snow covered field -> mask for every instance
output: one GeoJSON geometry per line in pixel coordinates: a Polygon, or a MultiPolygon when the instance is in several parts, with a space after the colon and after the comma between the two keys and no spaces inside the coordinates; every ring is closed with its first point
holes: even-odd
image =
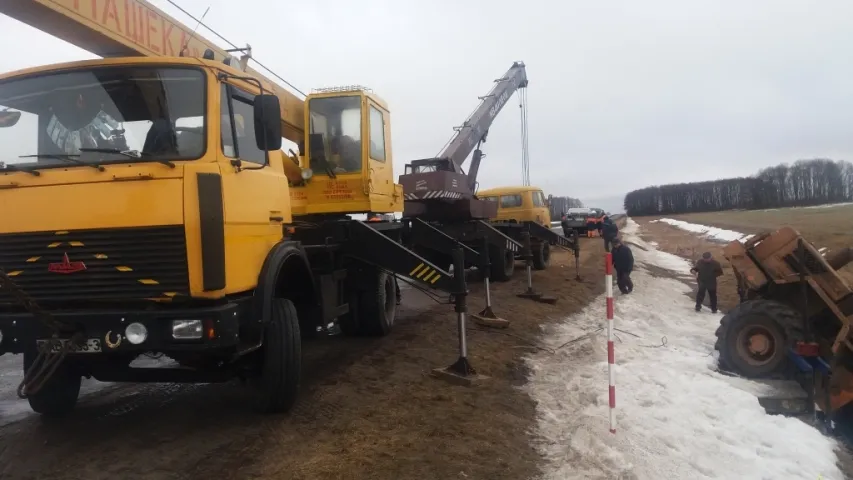
{"type": "MultiPolygon", "coordinates": [[[[694,312],[692,302],[684,294],[691,289],[677,278],[691,278],[687,261],[660,251],[637,236],[638,225],[629,219],[622,238],[631,245],[636,261],[633,294],[615,296],[616,349],[617,434],[608,432],[608,385],[605,330],[559,349],[556,355],[541,353],[527,359],[533,375],[527,387],[537,403],[538,447],[548,461],[545,472],[548,479],[596,479],[603,478],[644,479],[843,479],[836,463],[835,442],[797,419],[766,414],[753,393],[764,387],[717,373],[713,345],[720,315],[694,312]],[[671,270],[673,279],[652,275],[646,265],[671,270]]],[[[581,312],[567,319],[550,333],[549,344],[553,349],[605,326],[603,296],[581,312]]]]}
{"type": "Polygon", "coordinates": [[[752,237],[754,235],[748,235],[738,232],[704,225],[696,224],[674,219],[667,218],[663,218],[649,223],[663,222],[683,230],[697,233],[711,240],[725,242],[730,242],[735,240],[744,241],[752,237]]]}

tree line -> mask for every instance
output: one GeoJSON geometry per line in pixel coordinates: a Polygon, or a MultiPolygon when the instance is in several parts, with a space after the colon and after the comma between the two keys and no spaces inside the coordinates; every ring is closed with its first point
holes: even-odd
{"type": "Polygon", "coordinates": [[[793,165],[783,164],[762,169],[753,176],[723,179],[710,181],[652,186],[632,191],[625,196],[624,205],[627,214],[636,216],[703,212],[736,209],[760,209],[805,206],[853,201],[853,163],[826,159],[797,160],[793,165]]]}
{"type": "Polygon", "coordinates": [[[549,209],[551,218],[556,221],[556,220],[560,219],[561,214],[571,208],[579,208],[584,206],[582,201],[576,198],[565,196],[551,196],[549,209]]]}

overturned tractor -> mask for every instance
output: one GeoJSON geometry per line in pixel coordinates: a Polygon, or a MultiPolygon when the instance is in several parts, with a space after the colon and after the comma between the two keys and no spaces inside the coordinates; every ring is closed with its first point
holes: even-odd
{"type": "Polygon", "coordinates": [[[824,256],[795,230],[786,226],[774,232],[758,235],[743,243],[736,241],[726,246],[723,253],[731,263],[737,279],[741,303],[724,316],[716,333],[720,367],[748,378],[785,378],[799,380],[822,412],[836,412],[853,400],[853,347],[850,324],[853,319],[853,290],[837,271],[853,260],[853,252],[849,247],[824,256]]]}

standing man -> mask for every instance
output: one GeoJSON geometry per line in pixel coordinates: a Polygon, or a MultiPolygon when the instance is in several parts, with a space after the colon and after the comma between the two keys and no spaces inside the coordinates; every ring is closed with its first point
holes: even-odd
{"type": "Polygon", "coordinates": [[[614,270],[616,271],[617,285],[620,291],[624,294],[630,294],[633,290],[633,283],[630,277],[634,264],[634,260],[632,252],[629,247],[623,244],[620,239],[617,238],[612,241],[612,258],[614,270]]]}
{"type": "Polygon", "coordinates": [[[710,306],[713,313],[717,313],[717,278],[723,274],[722,268],[719,262],[713,259],[710,252],[705,252],[700,260],[698,260],[690,272],[697,274],[697,280],[698,286],[695,309],[697,312],[701,311],[706,290],[710,298],[710,306]]]}
{"type": "Polygon", "coordinates": [[[610,252],[611,248],[611,243],[617,238],[618,234],[618,228],[616,224],[612,222],[609,216],[604,216],[602,224],[602,236],[604,241],[604,245],[605,251],[610,252]]]}
{"type": "Polygon", "coordinates": [[[569,224],[567,216],[565,212],[562,212],[561,217],[561,225],[563,233],[563,236],[567,238],[571,236],[571,228],[569,224]]]}

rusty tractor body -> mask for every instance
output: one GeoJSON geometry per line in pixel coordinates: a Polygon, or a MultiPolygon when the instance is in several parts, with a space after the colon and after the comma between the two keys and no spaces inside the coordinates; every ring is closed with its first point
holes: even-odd
{"type": "Polygon", "coordinates": [[[824,255],[792,228],[784,227],[772,233],[760,234],[743,243],[736,240],[725,247],[724,254],[733,267],[737,280],[741,303],[724,316],[716,333],[717,339],[715,347],[720,353],[720,367],[749,378],[791,378],[799,380],[822,412],[834,412],[853,401],[853,347],[850,324],[853,319],[853,290],[837,271],[853,260],[853,252],[849,247],[824,255]]]}

